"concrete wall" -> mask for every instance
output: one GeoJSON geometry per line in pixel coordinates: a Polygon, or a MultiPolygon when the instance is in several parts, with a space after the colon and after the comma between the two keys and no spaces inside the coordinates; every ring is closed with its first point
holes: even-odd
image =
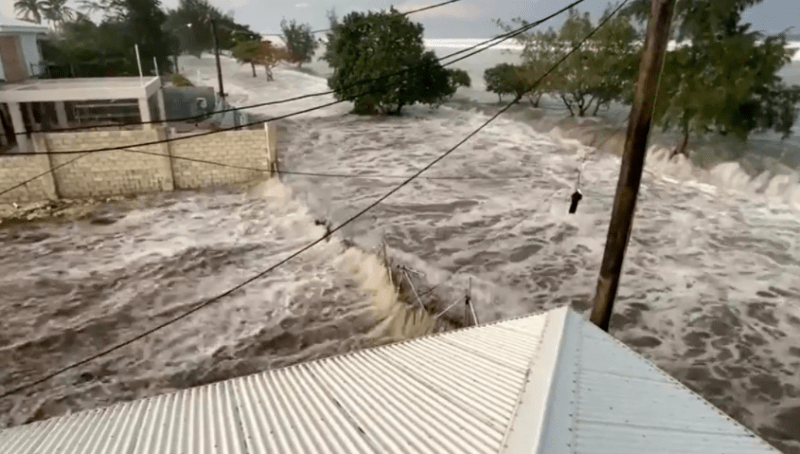
{"type": "Polygon", "coordinates": [[[229,131],[196,138],[188,138],[171,142],[131,148],[149,153],[145,154],[119,150],[80,154],[53,154],[48,152],[75,151],[127,146],[164,139],[167,135],[163,128],[129,131],[58,133],[36,135],[33,141],[36,153],[26,156],[0,156],[0,191],[42,174],[46,174],[21,188],[0,196],[0,203],[23,202],[60,198],[74,199],[120,195],[132,195],[179,189],[195,189],[211,186],[245,182],[269,175],[269,170],[277,161],[275,150],[274,130],[271,126],[269,134],[264,130],[229,131]],[[180,158],[190,158],[246,168],[242,169],[185,160],[180,158]]]}

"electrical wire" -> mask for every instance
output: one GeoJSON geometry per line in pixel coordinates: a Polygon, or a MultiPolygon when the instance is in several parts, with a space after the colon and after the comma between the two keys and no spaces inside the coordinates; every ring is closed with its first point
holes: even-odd
{"type": "MultiPolygon", "coordinates": [[[[436,59],[439,62],[478,49],[474,52],[442,65],[448,66],[463,60],[503,42],[518,36],[564,12],[582,3],[587,0],[576,0],[567,6],[544,18],[511,31],[494,37],[436,59]]],[[[253,104],[245,106],[222,109],[192,116],[166,120],[172,122],[185,122],[201,120],[205,119],[212,115],[282,104],[333,94],[333,89],[328,91],[296,96],[279,100],[253,104]]],[[[48,133],[77,131],[104,128],[147,125],[164,123],[163,119],[146,121],[130,122],[106,125],[78,126],[62,128],[54,128],[43,132],[48,133]]],[[[414,65],[408,68],[378,77],[361,80],[343,87],[344,90],[402,75],[420,66],[414,65]]],[[[27,135],[27,132],[16,132],[12,135],[27,135]]],[[[437,4],[424,8],[431,9],[444,4],[437,4]]],[[[5,153],[6,156],[27,153],[5,153]]]]}
{"type": "Polygon", "coordinates": [[[63,373],[111,353],[133,343],[182,319],[230,295],[271,272],[327,239],[333,234],[355,221],[409,184],[435,165],[450,155],[462,145],[480,132],[519,101],[528,92],[534,89],[550,74],[586,42],[630,0],[625,0],[606,19],[602,21],[582,40],[544,74],[539,78],[523,93],[518,94],[513,100],[497,112],[481,125],[452,147],[399,184],[336,227],[328,230],[323,236],[301,248],[282,260],[226,291],[216,296],[195,305],[187,311],[174,317],[120,343],[105,349],[89,357],[61,368],[34,381],[24,384],[5,392],[0,395],[1,399],[20,392],[47,381],[63,373]]]}

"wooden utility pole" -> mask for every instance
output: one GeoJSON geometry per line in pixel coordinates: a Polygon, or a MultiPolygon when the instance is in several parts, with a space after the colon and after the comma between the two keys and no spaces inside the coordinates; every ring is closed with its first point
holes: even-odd
{"type": "Polygon", "coordinates": [[[225,99],[225,95],[223,83],[222,73],[220,59],[220,52],[218,43],[217,34],[216,24],[214,18],[210,18],[211,27],[214,47],[219,89],[219,94],[223,102],[225,99]]]}
{"type": "Polygon", "coordinates": [[[624,256],[630,236],[635,208],[644,164],[648,138],[658,87],[658,83],[669,38],[670,24],[675,0],[651,0],[651,9],[644,49],[641,59],[639,74],[635,89],[635,96],[627,131],[620,172],[605,249],[592,310],[591,322],[607,332],[620,277],[624,256]]]}

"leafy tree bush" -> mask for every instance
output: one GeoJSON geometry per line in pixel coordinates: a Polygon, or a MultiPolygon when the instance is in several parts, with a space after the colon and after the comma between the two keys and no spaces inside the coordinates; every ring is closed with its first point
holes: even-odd
{"type": "Polygon", "coordinates": [[[519,66],[503,63],[487,69],[484,73],[484,79],[487,91],[498,94],[499,101],[502,101],[502,96],[506,94],[519,95],[523,95],[529,87],[523,69],[519,66]]]}
{"type": "Polygon", "coordinates": [[[252,31],[248,26],[237,24],[229,14],[223,14],[222,11],[210,4],[208,0],[180,0],[177,9],[168,11],[167,27],[177,38],[180,43],[179,47],[181,51],[199,58],[203,52],[210,52],[214,50],[211,20],[215,21],[219,48],[223,50],[231,50],[237,44],[243,41],[260,40],[260,35],[252,31]]]}
{"type": "Polygon", "coordinates": [[[787,87],[776,74],[781,67],[790,62],[791,53],[785,46],[785,39],[780,36],[766,38],[759,44],[756,36],[740,35],[713,38],[704,42],[696,41],[667,55],[667,65],[657,100],[655,120],[666,130],[675,129],[680,133],[682,139],[675,149],[674,154],[686,154],[691,134],[717,133],[746,140],[751,133],[771,129],[788,136],[797,117],[800,100],[800,86],[787,87]]]}
{"type": "Polygon", "coordinates": [[[52,34],[42,47],[43,56],[47,62],[49,77],[80,77],[133,76],[139,74],[134,47],[138,43],[143,72],[147,74],[155,74],[153,56],[157,59],[159,71],[170,72],[172,64],[169,60],[171,40],[162,27],[166,17],[157,0],[104,0],[91,5],[105,17],[99,24],[94,23],[86,14],[76,14],[76,18],[62,23],[58,32],[52,34]]]}
{"type": "MultiPolygon", "coordinates": [[[[562,64],[554,73],[550,86],[559,96],[571,114],[583,117],[588,113],[596,114],[602,106],[607,105],[614,101],[631,99],[640,49],[636,43],[637,34],[630,22],[630,16],[618,15],[609,21],[562,64]]],[[[559,57],[580,43],[596,27],[588,13],[581,13],[576,10],[571,10],[567,19],[558,33],[556,46],[559,57]]],[[[610,4],[603,15],[603,19],[612,13],[610,4]]]]}
{"type": "MultiPolygon", "coordinates": [[[[588,113],[597,114],[600,108],[613,102],[631,100],[640,49],[637,43],[638,35],[628,16],[619,14],[612,18],[575,52],[546,77],[542,79],[570,50],[581,42],[595,27],[589,14],[573,9],[559,31],[533,32],[521,34],[517,38],[524,46],[521,56],[523,61],[516,75],[509,74],[509,83],[520,83],[516,80],[520,77],[529,88],[537,81],[542,80],[528,95],[532,105],[538,107],[542,94],[551,93],[559,97],[572,115],[584,116],[588,113]]],[[[520,26],[529,25],[524,19],[514,19],[513,26],[497,21],[498,25],[508,32],[520,26]]],[[[600,19],[604,19],[613,11],[610,4],[600,19]]],[[[506,94],[515,92],[506,86],[506,94]]]]}
{"type": "Polygon", "coordinates": [[[350,13],[339,23],[334,14],[330,16],[333,27],[329,34],[326,52],[323,58],[333,70],[333,74],[327,81],[338,100],[354,100],[354,113],[365,114],[384,113],[399,114],[403,107],[417,103],[437,105],[454,94],[458,85],[457,80],[463,81],[463,75],[443,68],[432,52],[426,52],[422,40],[423,26],[412,22],[393,8],[388,12],[350,13]]]}
{"type": "MultiPolygon", "coordinates": [[[[552,29],[546,31],[528,32],[517,35],[516,40],[524,45],[521,54],[522,64],[517,67],[517,74],[509,74],[510,80],[509,85],[519,85],[523,80],[525,88],[531,89],[525,94],[533,107],[538,107],[543,94],[554,91],[554,80],[557,76],[552,74],[545,78],[542,77],[549,71],[562,55],[557,33],[552,29]],[[513,78],[521,78],[522,81],[514,81],[513,78]]],[[[495,21],[506,33],[521,27],[531,25],[527,20],[520,18],[512,19],[512,25],[505,24],[501,21],[495,21]]],[[[506,89],[505,94],[516,94],[520,90],[506,89]]]]}
{"type": "Polygon", "coordinates": [[[232,52],[233,57],[237,59],[241,63],[245,64],[250,64],[251,66],[253,77],[256,77],[256,66],[259,62],[259,55],[261,44],[259,41],[251,40],[253,41],[244,41],[240,42],[233,47],[232,52]]]}
{"type": "Polygon", "coordinates": [[[174,73],[171,77],[170,80],[173,85],[177,87],[192,87],[193,85],[186,77],[178,73],[174,73]]]}
{"type": "Polygon", "coordinates": [[[305,63],[311,62],[319,43],[313,36],[310,25],[306,24],[298,25],[295,20],[287,23],[284,19],[281,23],[282,36],[288,52],[288,62],[295,63],[300,67],[305,63]]]}
{"type": "MultiPolygon", "coordinates": [[[[745,141],[753,132],[772,130],[788,136],[797,118],[800,99],[800,86],[787,86],[777,74],[781,68],[790,62],[792,50],[788,49],[786,35],[781,34],[770,36],[750,31],[750,24],[743,22],[742,15],[746,8],[759,4],[761,0],[696,0],[692,2],[679,1],[676,5],[675,24],[676,35],[679,41],[688,40],[686,45],[668,53],[656,104],[656,121],[666,130],[677,130],[681,138],[673,153],[688,155],[687,147],[692,135],[712,133],[732,136],[745,141]]],[[[640,19],[646,19],[646,1],[635,0],[630,10],[640,19]]]]}
{"type": "Polygon", "coordinates": [[[29,21],[41,24],[42,18],[44,15],[44,8],[40,0],[17,0],[14,4],[15,13],[23,20],[29,21]]]}
{"type": "Polygon", "coordinates": [[[461,86],[466,87],[471,87],[471,80],[467,72],[463,70],[457,69],[449,69],[450,81],[451,85],[457,87],[461,86]]]}
{"type": "Polygon", "coordinates": [[[272,69],[282,61],[286,60],[288,53],[286,49],[281,47],[275,46],[269,41],[264,41],[259,43],[259,45],[256,51],[255,60],[257,64],[262,64],[265,68],[267,82],[274,80],[272,69]]]}

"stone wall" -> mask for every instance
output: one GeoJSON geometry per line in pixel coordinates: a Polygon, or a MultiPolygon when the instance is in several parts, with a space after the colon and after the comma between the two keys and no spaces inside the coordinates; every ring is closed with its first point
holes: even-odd
{"type": "Polygon", "coordinates": [[[170,142],[135,147],[136,144],[157,142],[169,137],[163,128],[126,131],[55,133],[36,136],[33,141],[35,153],[28,156],[0,156],[0,192],[31,178],[43,176],[19,188],[0,196],[0,203],[25,202],[59,198],[74,199],[150,193],[178,189],[195,189],[212,186],[245,182],[269,175],[277,160],[275,149],[274,128],[256,130],[228,131],[193,138],[184,136],[170,142]],[[71,154],[54,154],[58,152],[90,150],[114,147],[125,147],[139,152],[120,150],[71,154]]]}

